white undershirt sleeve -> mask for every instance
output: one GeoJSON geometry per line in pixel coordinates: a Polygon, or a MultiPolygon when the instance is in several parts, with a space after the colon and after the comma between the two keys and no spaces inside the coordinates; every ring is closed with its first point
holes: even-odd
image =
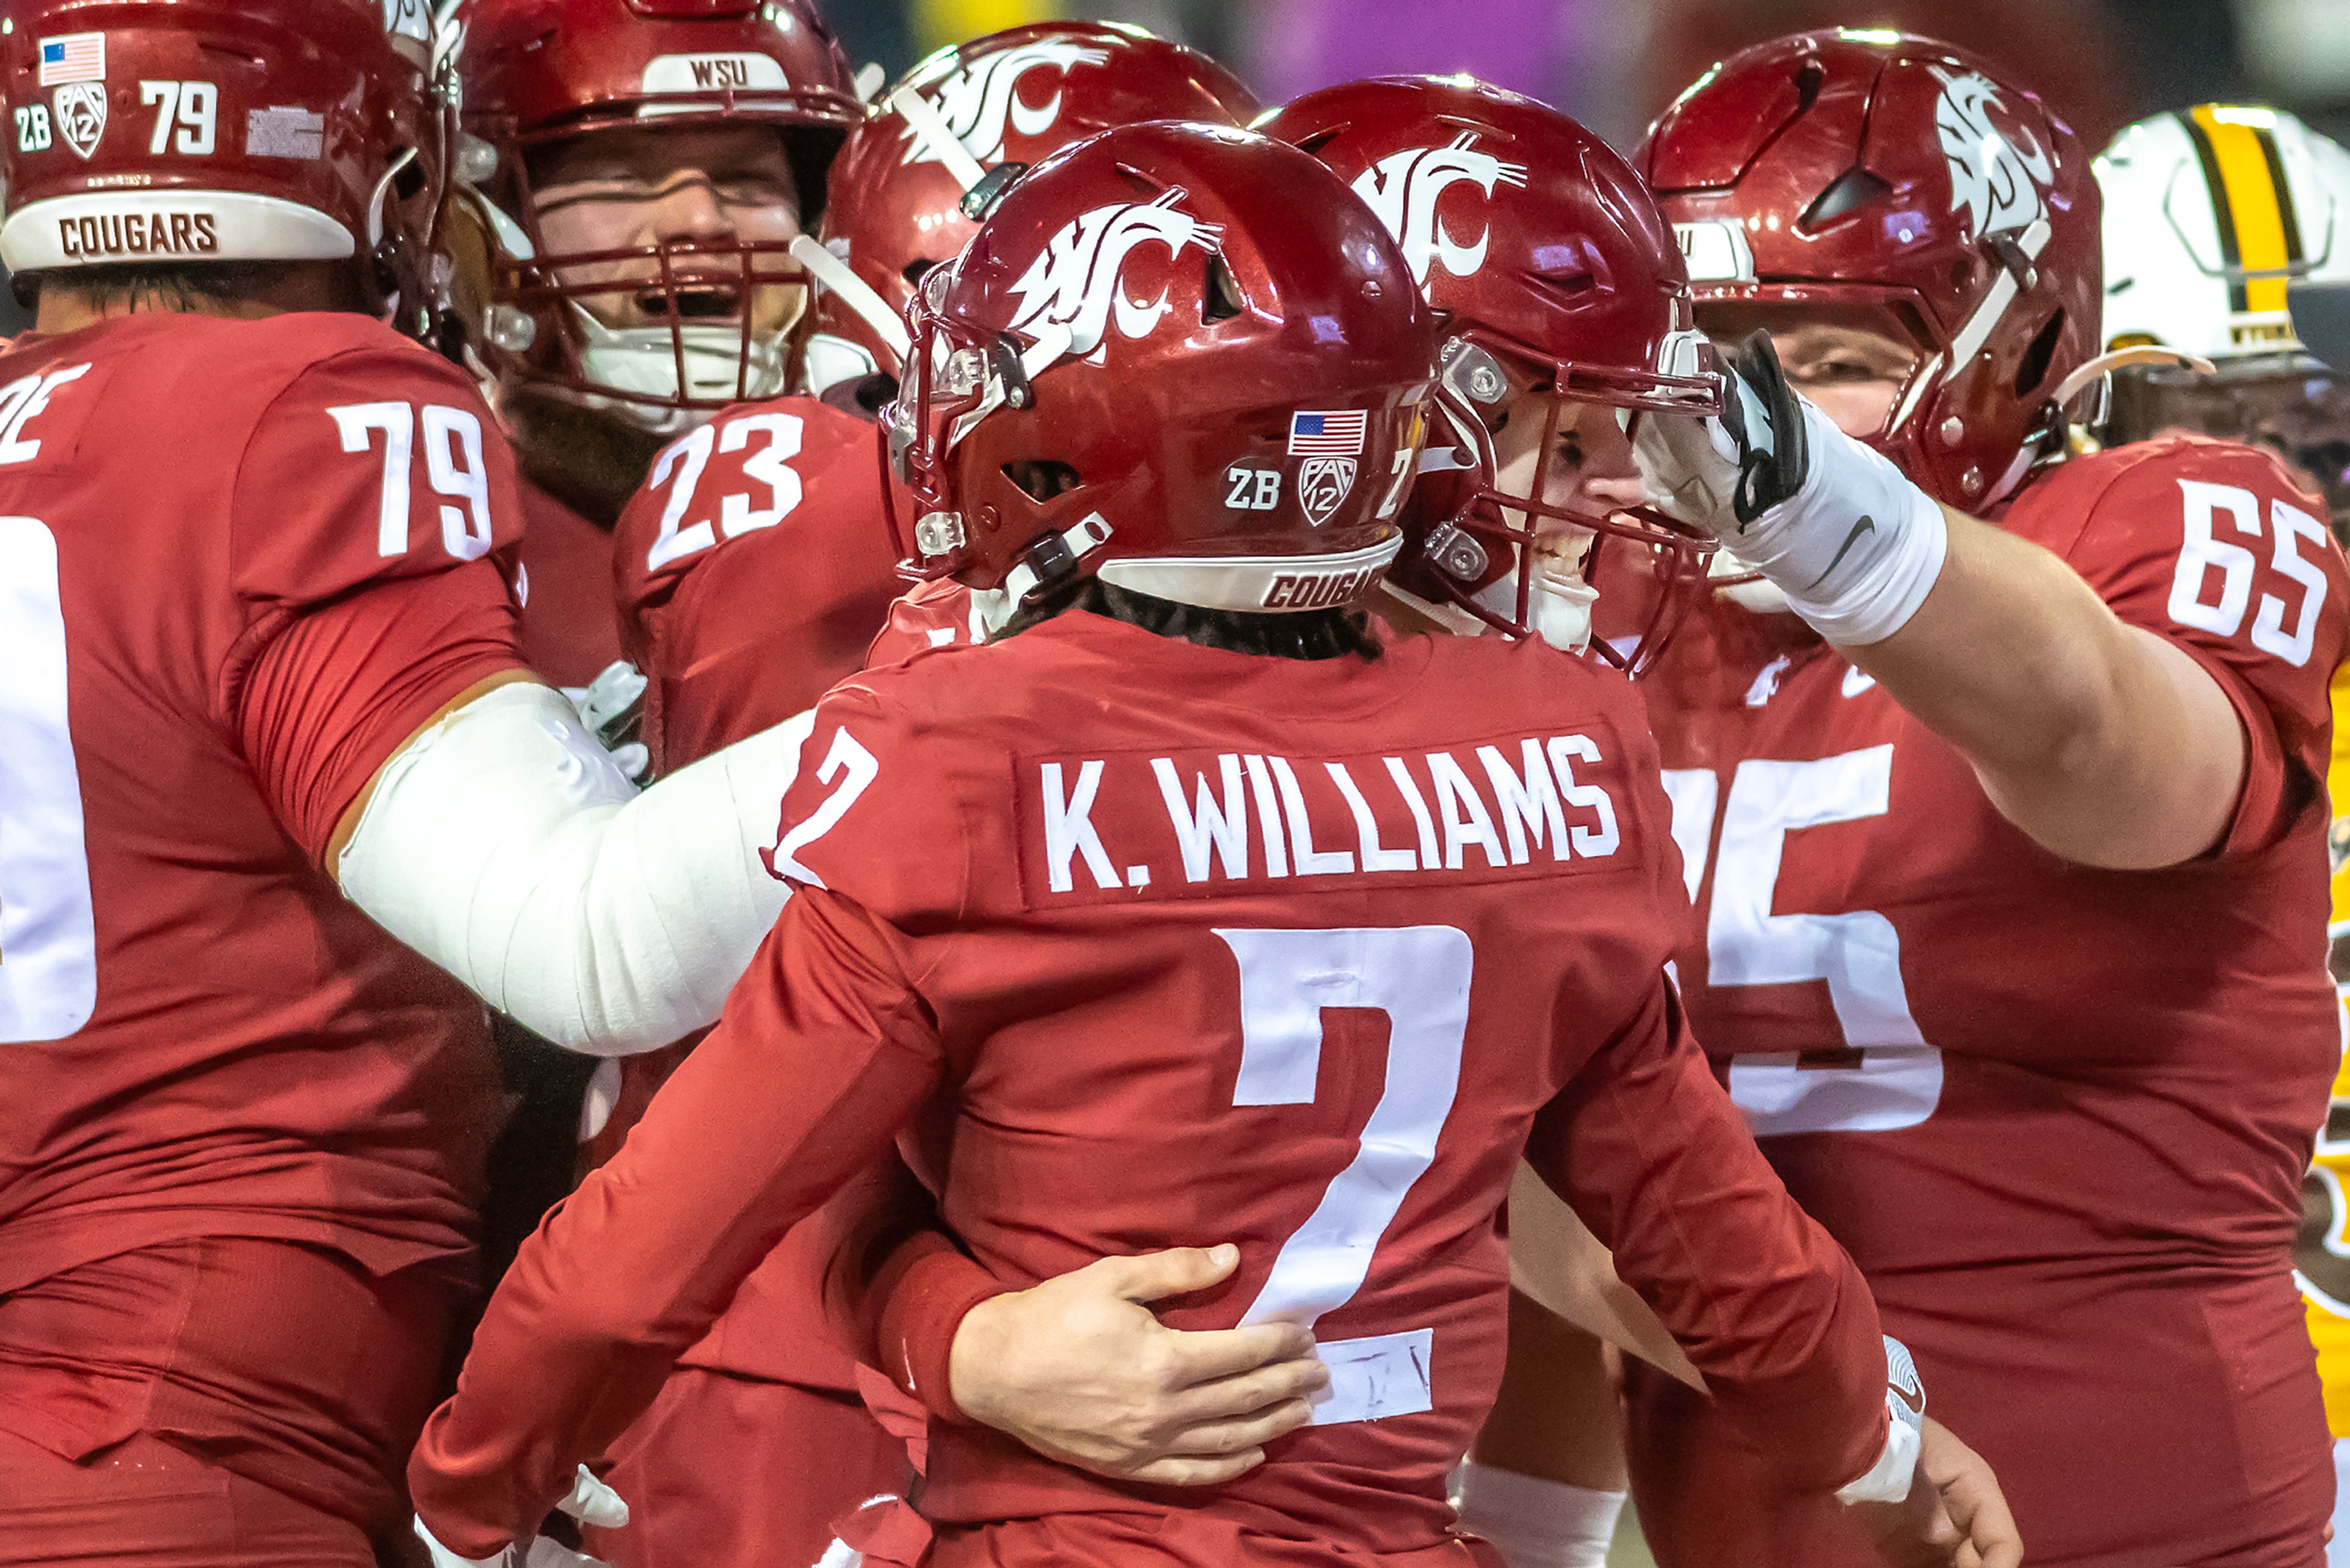
{"type": "Polygon", "coordinates": [[[608,1057],[657,1048],[710,1023],[780,911],[788,890],[762,866],[813,717],[807,713],[723,750],[637,793],[555,690],[531,682],[497,687],[418,736],[387,764],[337,870],[344,893],[388,930],[533,1031],[569,1049],[608,1057]]]}

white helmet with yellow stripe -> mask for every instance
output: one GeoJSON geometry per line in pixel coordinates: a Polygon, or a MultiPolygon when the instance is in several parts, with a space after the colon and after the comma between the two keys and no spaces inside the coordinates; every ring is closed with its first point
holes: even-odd
{"type": "Polygon", "coordinates": [[[2270,446],[2303,472],[2326,494],[2338,533],[2350,524],[2350,390],[2303,348],[2291,317],[2291,294],[2303,285],[2350,283],[2350,152],[2289,113],[2263,107],[2208,104],[2148,118],[2125,130],[2095,163],[2104,206],[2105,298],[2102,338],[2108,351],[2153,347],[2206,361],[2195,367],[2167,360],[2116,368],[2099,435],[2109,445],[2180,431],[2270,446]]]}
{"type": "Polygon", "coordinates": [[[2288,308],[2288,286],[2302,282],[2350,282],[2350,152],[2285,111],[2258,107],[2210,104],[2149,118],[2125,129],[2095,163],[2105,210],[2105,341],[2108,348],[2153,343],[2216,360],[2299,349],[2288,308]]]}

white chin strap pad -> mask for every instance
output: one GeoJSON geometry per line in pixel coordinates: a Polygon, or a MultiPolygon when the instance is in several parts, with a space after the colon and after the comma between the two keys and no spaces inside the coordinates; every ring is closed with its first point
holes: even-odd
{"type": "Polygon", "coordinates": [[[597,1055],[620,1055],[660,1047],[711,1023],[780,911],[787,891],[761,865],[813,718],[806,714],[709,757],[639,794],[579,723],[568,701],[547,686],[520,682],[494,690],[422,733],[387,764],[337,873],[345,894],[393,935],[459,979],[489,1003],[558,1045],[597,1055]]]}

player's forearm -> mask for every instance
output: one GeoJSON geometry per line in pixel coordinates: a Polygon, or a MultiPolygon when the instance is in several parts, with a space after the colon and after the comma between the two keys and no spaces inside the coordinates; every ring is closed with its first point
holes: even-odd
{"type": "Polygon", "coordinates": [[[2214,679],[2185,653],[2152,634],[2120,621],[2065,563],[2036,545],[1944,507],[1950,543],[1942,572],[1917,612],[1890,638],[1843,649],[1891,696],[1969,760],[1999,810],[2049,851],[2086,865],[2150,869],[2205,852],[2226,829],[2241,784],[2246,758],[2240,722],[2214,679]]]}
{"type": "Polygon", "coordinates": [[[830,920],[818,898],[787,914],[716,1029],[664,1086],[617,1158],[593,1174],[525,1246],[486,1312],[456,1393],[429,1421],[409,1469],[419,1513],[441,1542],[473,1556],[534,1529],[576,1474],[651,1402],[675,1357],[705,1334],[744,1280],[791,1228],[888,1148],[901,1120],[932,1091],[939,1060],[898,979],[849,919],[830,920]]]}
{"type": "Polygon", "coordinates": [[[933,1196],[894,1156],[884,1168],[846,1189],[812,1225],[822,1226],[819,1247],[827,1261],[824,1302],[828,1324],[857,1358],[881,1372],[935,1414],[954,1421],[963,1417],[952,1397],[949,1369],[956,1331],[972,1306],[1008,1289],[966,1254],[943,1228],[933,1196]]]}
{"type": "Polygon", "coordinates": [[[337,870],[343,890],[381,925],[536,1033],[575,1050],[612,1056],[657,1047],[710,1023],[784,901],[785,889],[759,865],[806,729],[799,720],[730,748],[639,794],[612,766],[559,695],[536,682],[501,686],[424,730],[384,767],[357,815],[337,870]]]}

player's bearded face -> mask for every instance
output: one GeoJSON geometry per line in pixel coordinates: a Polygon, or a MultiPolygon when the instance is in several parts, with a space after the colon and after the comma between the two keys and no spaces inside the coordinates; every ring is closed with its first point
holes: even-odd
{"type": "MultiPolygon", "coordinates": [[[[795,174],[781,138],[772,130],[748,127],[729,129],[621,129],[589,133],[536,153],[532,169],[542,241],[556,255],[642,250],[662,244],[759,242],[786,244],[802,233],[795,174]]],[[[747,302],[754,334],[764,338],[787,330],[806,306],[806,289],[795,284],[758,286],[743,299],[743,267],[726,257],[684,258],[675,265],[677,312],[687,324],[739,325],[747,302]]],[[[670,298],[659,285],[660,264],[646,254],[564,267],[559,277],[567,286],[595,287],[578,302],[607,327],[627,329],[668,325],[670,298]]]]}

